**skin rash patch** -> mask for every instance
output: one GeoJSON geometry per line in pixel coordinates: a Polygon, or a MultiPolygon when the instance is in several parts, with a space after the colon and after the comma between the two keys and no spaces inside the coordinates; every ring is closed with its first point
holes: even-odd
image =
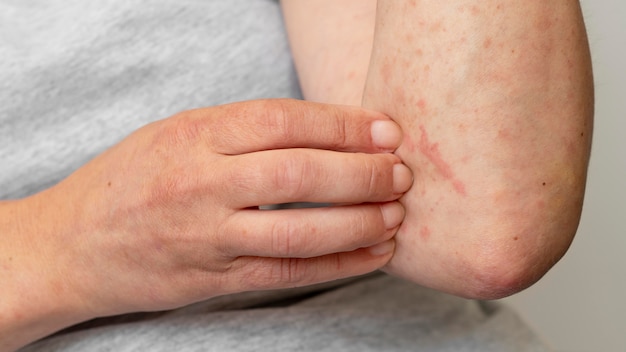
{"type": "Polygon", "coordinates": [[[431,143],[429,140],[428,135],[424,126],[420,126],[421,136],[417,146],[422,154],[427,157],[441,175],[452,183],[454,189],[457,193],[466,196],[466,191],[465,186],[461,181],[457,179],[451,167],[442,157],[438,147],[438,143],[431,143]]]}

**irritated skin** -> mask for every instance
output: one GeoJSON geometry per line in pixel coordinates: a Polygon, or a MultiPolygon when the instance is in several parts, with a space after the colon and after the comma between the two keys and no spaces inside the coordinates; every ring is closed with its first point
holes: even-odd
{"type": "Polygon", "coordinates": [[[444,2],[380,0],[379,4],[374,49],[364,96],[365,106],[388,114],[402,126],[406,139],[396,153],[414,171],[414,187],[402,198],[408,214],[396,237],[398,246],[387,271],[426,285],[462,296],[484,298],[496,298],[516,292],[535,282],[565,253],[576,231],[581,209],[591,140],[593,105],[592,79],[586,37],[578,3],[574,1],[538,1],[514,2],[497,0],[444,2]]]}
{"type": "Polygon", "coordinates": [[[593,91],[591,68],[585,30],[578,2],[573,0],[540,1],[468,0],[449,2],[430,0],[413,1],[377,0],[318,1],[284,0],[282,4],[296,65],[306,99],[327,102],[357,104],[361,95],[364,106],[387,114],[403,127],[404,141],[396,153],[413,170],[414,186],[401,200],[408,213],[396,237],[396,253],[385,270],[417,283],[462,296],[480,298],[497,298],[516,292],[534,283],[564,254],[573,238],[579,221],[592,133],[593,91]]]}

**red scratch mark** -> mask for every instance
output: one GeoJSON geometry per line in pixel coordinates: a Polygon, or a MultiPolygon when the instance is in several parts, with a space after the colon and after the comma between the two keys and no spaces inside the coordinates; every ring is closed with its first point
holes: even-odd
{"type": "Polygon", "coordinates": [[[456,192],[462,195],[466,195],[465,185],[461,181],[457,179],[452,169],[446,161],[442,157],[438,147],[438,143],[431,143],[429,140],[428,135],[424,126],[420,126],[421,134],[421,138],[419,142],[419,149],[429,160],[443,177],[451,181],[456,192]]]}
{"type": "Polygon", "coordinates": [[[466,195],[466,191],[465,186],[461,181],[455,179],[455,180],[452,181],[453,185],[453,186],[457,192],[458,193],[462,195],[466,195]]]}
{"type": "Polygon", "coordinates": [[[438,149],[438,143],[430,143],[427,133],[424,126],[420,126],[421,133],[421,137],[419,147],[420,151],[433,163],[444,178],[448,179],[452,179],[454,176],[453,172],[451,168],[443,159],[438,149]]]}

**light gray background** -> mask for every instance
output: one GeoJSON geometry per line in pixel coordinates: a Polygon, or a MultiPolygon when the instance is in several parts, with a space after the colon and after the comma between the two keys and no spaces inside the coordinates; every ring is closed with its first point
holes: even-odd
{"type": "Polygon", "coordinates": [[[593,149],[583,215],[577,236],[569,252],[560,263],[537,284],[524,292],[505,300],[516,307],[529,323],[545,337],[558,351],[577,352],[626,352],[626,87],[626,0],[586,0],[583,5],[594,62],[596,93],[596,116],[593,149]]]}

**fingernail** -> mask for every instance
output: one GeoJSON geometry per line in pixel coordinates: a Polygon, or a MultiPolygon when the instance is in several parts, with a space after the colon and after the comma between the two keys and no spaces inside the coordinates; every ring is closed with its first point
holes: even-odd
{"type": "Polygon", "coordinates": [[[392,239],[378,244],[371,247],[369,247],[369,252],[374,256],[380,256],[385,255],[391,252],[395,249],[395,240],[392,239]]]}
{"type": "Polygon", "coordinates": [[[381,205],[381,209],[384,223],[387,230],[395,228],[400,225],[403,220],[405,215],[405,211],[403,207],[400,203],[396,202],[392,202],[381,205]]]}
{"type": "Polygon", "coordinates": [[[402,142],[402,132],[400,128],[397,124],[392,121],[386,120],[377,120],[372,123],[371,128],[371,134],[373,142],[379,148],[391,151],[395,150],[402,142]]]}
{"type": "Polygon", "coordinates": [[[393,166],[393,192],[396,194],[403,193],[409,190],[412,185],[413,181],[413,176],[411,170],[405,165],[400,163],[393,166]]]}

